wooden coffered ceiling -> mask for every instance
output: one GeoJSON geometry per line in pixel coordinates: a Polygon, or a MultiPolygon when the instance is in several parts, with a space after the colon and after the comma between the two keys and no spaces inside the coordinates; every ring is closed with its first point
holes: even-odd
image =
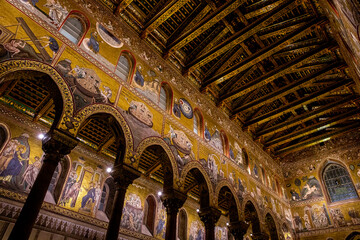
{"type": "Polygon", "coordinates": [[[287,154],[330,139],[359,127],[359,98],[354,82],[349,74],[349,70],[342,57],[337,43],[332,39],[330,25],[317,1],[309,0],[302,1],[286,0],[124,0],[112,0],[108,1],[98,0],[103,3],[130,26],[155,50],[165,59],[198,87],[201,92],[206,95],[256,140],[260,142],[272,156],[284,159],[287,154]]]}

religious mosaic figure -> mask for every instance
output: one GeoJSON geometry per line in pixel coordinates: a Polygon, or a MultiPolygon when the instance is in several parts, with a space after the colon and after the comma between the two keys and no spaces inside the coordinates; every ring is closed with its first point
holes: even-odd
{"type": "Polygon", "coordinates": [[[202,225],[199,221],[195,220],[197,221],[193,221],[190,226],[189,236],[189,240],[204,240],[205,238],[205,233],[202,225]]]}
{"type": "Polygon", "coordinates": [[[86,211],[89,212],[93,211],[96,207],[99,199],[100,199],[102,190],[99,187],[98,183],[91,183],[90,185],[90,189],[88,190],[86,195],[82,198],[81,203],[81,209],[86,211]]]}
{"type": "Polygon", "coordinates": [[[23,179],[21,183],[24,187],[25,191],[30,191],[30,190],[33,185],[40,170],[42,163],[39,157],[37,156],[36,155],[34,163],[28,166],[25,171],[23,175],[23,179]]]}
{"type": "Polygon", "coordinates": [[[17,137],[11,139],[3,151],[0,157],[0,179],[2,183],[8,185],[13,188],[17,188],[23,191],[22,182],[24,173],[28,166],[29,159],[30,153],[30,146],[28,140],[29,136],[26,132],[17,137]]]}
{"type": "Polygon", "coordinates": [[[127,228],[128,229],[132,231],[140,232],[141,230],[142,223],[143,219],[143,211],[140,197],[137,195],[132,193],[128,195],[128,196],[123,209],[123,215],[121,221],[121,227],[127,228]]]}
{"type": "Polygon", "coordinates": [[[92,69],[76,66],[72,69],[72,63],[70,59],[65,59],[58,62],[58,63],[55,67],[64,78],[69,85],[73,92],[74,96],[75,102],[77,109],[80,109],[90,104],[95,103],[110,103],[110,99],[112,96],[112,92],[110,88],[106,86],[102,86],[104,90],[101,89],[101,85],[102,81],[95,71],[92,69]]]}
{"type": "Polygon", "coordinates": [[[347,225],[346,224],[346,222],[344,216],[341,211],[341,209],[330,209],[330,213],[332,217],[334,224],[335,227],[339,227],[347,225]]]}
{"type": "Polygon", "coordinates": [[[195,159],[194,153],[192,151],[192,146],[193,146],[191,142],[184,132],[180,130],[174,130],[171,125],[170,128],[168,135],[164,139],[170,147],[177,161],[179,167],[182,167],[188,163],[191,159],[195,159]]]}
{"type": "Polygon", "coordinates": [[[76,200],[81,186],[80,181],[77,181],[77,175],[75,171],[71,171],[65,186],[60,204],[61,205],[65,206],[69,201],[70,203],[70,207],[75,207],[76,200]],[[70,200],[71,198],[71,202],[70,200]]]}
{"type": "Polygon", "coordinates": [[[301,196],[302,200],[305,200],[323,196],[323,194],[322,194],[319,182],[314,176],[310,176],[306,181],[306,183],[302,189],[301,192],[301,196]]]}

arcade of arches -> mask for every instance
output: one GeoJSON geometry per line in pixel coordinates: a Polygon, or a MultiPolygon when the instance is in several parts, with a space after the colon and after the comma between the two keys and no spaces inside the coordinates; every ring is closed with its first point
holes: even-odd
{"type": "Polygon", "coordinates": [[[79,239],[106,240],[126,239],[205,240],[282,240],[297,239],[360,240],[360,96],[360,3],[354,0],[331,1],[258,0],[57,0],[0,0],[0,239],[67,240],[79,239]]]}

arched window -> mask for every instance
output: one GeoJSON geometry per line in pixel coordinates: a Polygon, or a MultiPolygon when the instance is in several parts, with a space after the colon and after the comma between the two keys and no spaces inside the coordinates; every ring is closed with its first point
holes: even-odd
{"type": "Polygon", "coordinates": [[[49,192],[53,199],[47,199],[49,202],[53,203],[57,203],[60,199],[62,190],[65,184],[69,170],[70,170],[70,161],[68,157],[64,157],[58,164],[52,177],[50,184],[48,188],[48,192],[49,192]]]}
{"type": "Polygon", "coordinates": [[[182,240],[186,240],[187,238],[187,215],[185,210],[183,209],[181,209],[178,216],[178,228],[177,226],[178,232],[178,239],[182,240]]]}
{"type": "Polygon", "coordinates": [[[349,175],[349,174],[345,168],[339,164],[333,163],[329,163],[324,169],[322,177],[325,186],[330,200],[332,202],[340,201],[349,199],[358,198],[358,196],[354,186],[349,175]]]}
{"type": "Polygon", "coordinates": [[[131,69],[133,68],[134,62],[132,56],[129,54],[125,52],[120,55],[115,71],[115,74],[121,78],[122,80],[127,81],[131,75],[131,69]]]}
{"type": "Polygon", "coordinates": [[[3,149],[5,146],[5,145],[9,139],[10,138],[8,130],[5,126],[6,125],[0,124],[0,153],[1,153],[3,149]]]}
{"type": "Polygon", "coordinates": [[[165,111],[166,111],[169,113],[170,113],[172,101],[172,91],[170,87],[167,83],[162,83],[161,86],[159,100],[159,107],[165,111]]]}
{"type": "Polygon", "coordinates": [[[221,132],[221,138],[223,150],[223,154],[228,157],[229,157],[229,142],[226,134],[222,129],[221,132]]]}
{"type": "Polygon", "coordinates": [[[193,130],[198,136],[203,137],[204,129],[203,118],[201,113],[199,109],[195,108],[194,112],[193,123],[193,130]]]}
{"type": "Polygon", "coordinates": [[[105,212],[105,208],[108,197],[109,192],[109,188],[108,184],[104,183],[104,186],[103,187],[101,196],[99,205],[98,209],[101,211],[105,212]]]}
{"type": "Polygon", "coordinates": [[[85,17],[81,14],[77,12],[71,12],[60,29],[59,32],[71,41],[76,44],[77,44],[81,41],[88,29],[90,25],[87,20],[85,22],[85,17]]]}
{"type": "Polygon", "coordinates": [[[145,203],[145,210],[144,219],[144,223],[147,228],[152,235],[154,234],[155,215],[156,213],[156,204],[155,200],[153,196],[149,195],[146,200],[145,203]]]}

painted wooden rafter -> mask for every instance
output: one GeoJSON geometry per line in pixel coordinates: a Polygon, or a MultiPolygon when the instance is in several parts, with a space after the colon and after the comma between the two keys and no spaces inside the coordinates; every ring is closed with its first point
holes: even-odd
{"type": "Polygon", "coordinates": [[[190,69],[191,68],[197,68],[207,63],[225,52],[230,49],[244,41],[251,36],[252,36],[262,29],[264,27],[272,23],[283,14],[293,9],[298,5],[294,4],[290,4],[294,1],[288,0],[287,2],[261,17],[259,19],[248,25],[240,31],[236,33],[232,36],[226,41],[216,46],[197,58],[187,64],[186,68],[190,69]]]}
{"type": "Polygon", "coordinates": [[[259,88],[280,77],[284,75],[294,71],[295,68],[299,67],[311,59],[316,58],[328,52],[327,48],[333,46],[333,43],[327,43],[309,52],[294,59],[294,60],[282,65],[275,69],[267,73],[237,89],[228,92],[221,97],[220,96],[219,102],[224,101],[229,101],[249,92],[259,88]]]}
{"type": "Polygon", "coordinates": [[[273,148],[278,146],[284,143],[292,141],[299,138],[310,134],[321,130],[335,125],[339,123],[343,122],[359,114],[360,112],[358,108],[349,111],[342,114],[336,116],[328,120],[319,122],[319,123],[310,126],[282,136],[283,137],[276,138],[272,140],[265,143],[264,146],[267,147],[271,147],[273,148]]]}
{"type": "Polygon", "coordinates": [[[345,79],[341,81],[324,88],[319,91],[297,100],[291,103],[267,113],[256,118],[252,119],[244,124],[245,127],[250,126],[255,124],[259,124],[270,120],[280,116],[299,107],[310,103],[329,95],[334,91],[344,88],[345,85],[355,83],[350,79],[345,79]]]}
{"type": "Polygon", "coordinates": [[[314,27],[320,22],[325,19],[315,19],[308,24],[309,25],[304,26],[289,34],[277,41],[271,44],[252,55],[245,59],[241,62],[224,71],[224,72],[205,80],[202,86],[204,88],[210,85],[215,83],[217,84],[236,75],[245,70],[249,67],[269,57],[275,53],[279,51],[288,45],[298,40],[306,34],[312,32],[314,27]]]}
{"type": "Polygon", "coordinates": [[[259,136],[267,136],[273,134],[275,134],[284,130],[300,124],[330,112],[349,103],[350,102],[359,100],[359,98],[356,99],[354,96],[350,96],[342,99],[338,101],[333,102],[317,109],[298,116],[294,118],[292,118],[284,122],[257,132],[256,135],[259,136]]]}

